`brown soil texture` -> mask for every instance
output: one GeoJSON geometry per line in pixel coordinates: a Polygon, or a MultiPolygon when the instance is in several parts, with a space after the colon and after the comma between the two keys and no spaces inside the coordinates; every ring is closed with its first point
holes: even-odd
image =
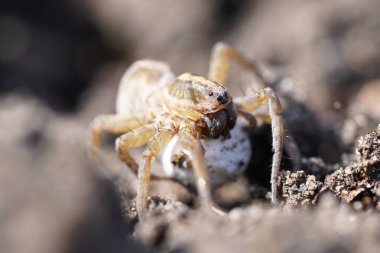
{"type": "MultiPolygon", "coordinates": [[[[0,35],[0,61],[0,252],[82,252],[254,252],[331,253],[380,252],[380,108],[377,104],[380,96],[380,3],[376,0],[307,1],[303,0],[279,1],[216,0],[172,1],[109,0],[59,1],[38,0],[33,3],[6,1],[0,4],[0,35]],[[218,205],[227,212],[226,216],[216,215],[200,208],[196,194],[173,182],[152,181],[148,216],[145,222],[139,222],[135,209],[136,177],[118,158],[114,150],[115,136],[104,135],[100,164],[93,163],[88,155],[88,125],[96,115],[113,113],[118,83],[125,70],[133,61],[143,58],[152,58],[168,62],[175,73],[190,72],[206,74],[210,50],[214,43],[221,40],[228,42],[252,59],[262,64],[262,70],[284,107],[285,137],[289,140],[288,153],[284,152],[278,182],[280,202],[277,206],[270,205],[271,128],[264,125],[250,132],[253,155],[246,174],[212,191],[218,205]]],[[[233,65],[228,84],[235,96],[258,83],[233,65]]],[[[132,153],[139,159],[143,149],[133,149],[132,153]]],[[[157,162],[152,167],[159,170],[161,165],[157,162]]]]}

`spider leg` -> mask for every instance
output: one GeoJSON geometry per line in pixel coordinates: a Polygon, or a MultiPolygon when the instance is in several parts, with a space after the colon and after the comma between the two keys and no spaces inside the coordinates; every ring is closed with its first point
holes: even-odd
{"type": "Polygon", "coordinates": [[[229,65],[229,61],[232,60],[246,70],[252,73],[264,81],[264,78],[261,73],[258,67],[257,63],[247,59],[240,54],[236,49],[227,44],[222,42],[217,42],[214,46],[212,50],[210,63],[209,68],[208,77],[213,80],[221,84],[225,85],[228,77],[229,65]]]}
{"type": "Polygon", "coordinates": [[[196,185],[197,189],[201,202],[201,206],[206,208],[206,210],[211,210],[223,216],[224,212],[216,207],[212,199],[211,190],[211,185],[209,181],[209,177],[205,161],[203,148],[202,148],[196,131],[194,125],[188,124],[181,128],[178,134],[180,144],[186,153],[190,155],[192,161],[193,169],[194,174],[196,178],[196,185]]]}
{"type": "Polygon", "coordinates": [[[144,219],[146,213],[148,201],[149,187],[151,176],[151,164],[166,143],[172,138],[175,133],[175,130],[171,128],[161,128],[157,129],[153,136],[148,143],[146,148],[143,153],[142,159],[139,166],[138,171],[138,184],[137,191],[136,208],[140,219],[144,219]]]}
{"type": "Polygon", "coordinates": [[[138,171],[138,165],[134,159],[129,153],[127,149],[130,147],[136,147],[141,146],[147,144],[153,135],[154,135],[155,129],[153,124],[148,124],[150,125],[146,125],[124,134],[116,139],[115,146],[120,158],[127,166],[131,168],[136,175],[138,171]]]}
{"type": "Polygon", "coordinates": [[[95,118],[91,123],[89,129],[89,135],[88,139],[92,154],[95,159],[98,159],[99,148],[101,144],[101,137],[102,133],[107,132],[115,134],[119,134],[128,132],[141,126],[147,122],[143,119],[132,116],[121,115],[117,114],[110,114],[106,115],[101,115],[95,118]]]}
{"type": "MultiPolygon", "coordinates": [[[[238,108],[239,115],[240,114],[250,122],[244,114],[244,111],[253,112],[254,117],[260,119],[267,124],[271,124],[272,120],[270,115],[268,112],[268,108],[264,108],[267,110],[262,112],[254,112],[256,110],[263,106],[266,102],[266,98],[260,93],[263,93],[259,91],[249,96],[233,98],[236,105],[244,105],[244,109],[242,108],[238,108]]],[[[288,138],[284,138],[284,147],[291,158],[293,166],[293,170],[297,171],[301,166],[301,162],[302,156],[300,151],[296,143],[292,140],[288,138]]],[[[282,127],[286,129],[286,122],[283,122],[284,127],[282,127]]],[[[270,88],[265,88],[268,89],[270,88]]]]}
{"type": "Polygon", "coordinates": [[[272,203],[276,205],[278,196],[277,191],[277,180],[279,173],[281,161],[282,151],[284,139],[284,135],[282,115],[282,108],[280,103],[278,99],[271,88],[265,88],[260,90],[252,96],[245,97],[241,99],[236,99],[240,102],[236,102],[236,104],[238,109],[245,110],[251,112],[268,102],[268,111],[264,118],[269,119],[272,126],[273,151],[274,151],[272,163],[271,181],[272,189],[272,203]]]}
{"type": "MultiPolygon", "coordinates": [[[[147,144],[154,134],[155,130],[153,123],[148,125],[143,126],[125,134],[119,137],[116,141],[116,150],[118,151],[120,159],[138,176],[138,165],[133,157],[129,153],[127,149],[130,147],[136,147],[141,146],[147,144]]],[[[150,179],[159,180],[163,180],[172,181],[180,184],[184,186],[180,181],[175,178],[168,177],[157,175],[152,175],[150,179]]]]}

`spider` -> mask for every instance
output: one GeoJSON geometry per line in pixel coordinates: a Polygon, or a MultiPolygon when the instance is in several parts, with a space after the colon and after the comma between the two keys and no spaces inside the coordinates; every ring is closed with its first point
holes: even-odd
{"type": "Polygon", "coordinates": [[[120,84],[116,102],[116,114],[97,116],[90,125],[90,146],[94,157],[98,156],[102,132],[109,132],[122,135],[116,139],[116,149],[121,160],[136,173],[138,177],[136,207],[139,218],[143,220],[147,212],[148,198],[150,179],[161,178],[151,173],[151,163],[167,143],[177,134],[178,143],[191,160],[201,207],[221,213],[212,200],[210,183],[202,146],[199,140],[228,136],[230,131],[235,125],[238,115],[242,116],[253,128],[257,117],[272,125],[273,155],[271,181],[272,194],[271,198],[273,204],[277,204],[277,187],[276,183],[281,161],[283,142],[283,132],[282,109],[280,102],[271,88],[267,87],[259,90],[248,96],[233,98],[225,86],[227,80],[230,61],[233,61],[243,68],[254,73],[259,76],[257,66],[246,59],[235,49],[223,42],[219,42],[213,47],[209,67],[208,78],[190,73],[185,73],[175,77],[167,64],[162,62],[150,60],[141,60],[132,64],[123,76],[120,84]],[[146,144],[139,166],[129,153],[127,148],[141,146],[146,144]],[[255,115],[254,111],[267,104],[265,113],[255,115]]]}

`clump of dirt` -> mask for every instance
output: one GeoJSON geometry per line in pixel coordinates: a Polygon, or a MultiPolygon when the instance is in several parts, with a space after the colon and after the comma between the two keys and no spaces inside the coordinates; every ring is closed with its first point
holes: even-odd
{"type": "Polygon", "coordinates": [[[284,208],[301,207],[305,208],[315,204],[317,197],[318,193],[322,187],[322,182],[316,180],[316,177],[313,175],[308,175],[303,171],[299,171],[292,173],[289,171],[282,171],[278,180],[279,184],[278,185],[281,190],[280,196],[282,197],[282,204],[284,208]]]}
{"type": "MultiPolygon", "coordinates": [[[[372,168],[375,167],[375,169],[379,167],[380,159],[380,125],[378,125],[377,129],[376,129],[370,133],[359,139],[359,143],[356,152],[358,155],[359,162],[368,166],[372,168]]],[[[374,174],[375,177],[376,175],[376,179],[379,179],[379,174],[374,174]]]]}
{"type": "Polygon", "coordinates": [[[357,156],[357,161],[353,161],[347,166],[343,167],[326,177],[325,184],[340,198],[349,203],[355,202],[357,208],[368,208],[370,207],[379,208],[379,204],[380,186],[379,181],[380,168],[379,164],[380,160],[380,125],[378,128],[370,133],[359,139],[358,145],[356,150],[357,156]]]}

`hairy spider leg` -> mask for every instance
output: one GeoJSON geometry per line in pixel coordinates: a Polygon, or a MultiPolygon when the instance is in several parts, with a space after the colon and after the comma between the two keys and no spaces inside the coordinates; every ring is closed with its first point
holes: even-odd
{"type": "Polygon", "coordinates": [[[253,95],[241,98],[237,98],[235,103],[238,108],[252,113],[258,118],[262,117],[266,120],[270,120],[272,128],[272,137],[273,143],[272,143],[274,154],[273,153],[272,166],[271,178],[272,202],[273,204],[277,204],[278,195],[277,190],[277,180],[279,173],[281,163],[282,151],[283,144],[284,140],[282,114],[282,108],[280,102],[271,88],[267,87],[258,91],[253,95]],[[260,115],[255,115],[253,111],[257,109],[267,103],[268,103],[267,112],[260,115]]]}
{"type": "Polygon", "coordinates": [[[208,77],[213,80],[221,84],[225,85],[227,81],[228,77],[229,69],[229,61],[232,60],[244,69],[252,73],[261,79],[264,79],[256,63],[250,60],[250,61],[243,57],[242,54],[228,44],[221,42],[217,42],[214,46],[212,50],[210,62],[209,67],[208,77]]]}
{"type": "Polygon", "coordinates": [[[143,153],[142,159],[139,166],[138,171],[138,183],[136,205],[137,212],[141,220],[145,218],[148,205],[149,187],[151,175],[151,164],[164,146],[164,145],[168,143],[175,133],[175,129],[169,128],[161,128],[157,129],[153,136],[149,141],[143,153]]]}
{"type": "Polygon", "coordinates": [[[148,124],[150,125],[143,126],[134,130],[124,134],[116,139],[115,146],[116,150],[119,154],[120,159],[137,174],[138,170],[138,165],[132,156],[128,153],[128,148],[141,146],[147,144],[151,138],[154,134],[155,130],[154,124],[148,124]]]}
{"type": "Polygon", "coordinates": [[[180,128],[178,135],[179,139],[179,143],[183,149],[191,158],[193,167],[193,171],[196,179],[196,185],[197,189],[200,199],[200,205],[204,210],[209,211],[213,211],[221,215],[225,214],[223,211],[216,207],[212,199],[211,186],[207,169],[205,161],[204,152],[199,139],[199,135],[193,122],[186,122],[183,127],[180,128]]]}
{"type": "Polygon", "coordinates": [[[118,114],[110,114],[106,115],[101,115],[95,118],[90,125],[89,130],[89,144],[92,153],[92,157],[96,160],[98,160],[99,150],[101,143],[101,137],[104,132],[107,132],[115,134],[119,134],[126,133],[135,129],[142,126],[142,125],[148,123],[144,119],[133,116],[122,115],[118,114]]]}

